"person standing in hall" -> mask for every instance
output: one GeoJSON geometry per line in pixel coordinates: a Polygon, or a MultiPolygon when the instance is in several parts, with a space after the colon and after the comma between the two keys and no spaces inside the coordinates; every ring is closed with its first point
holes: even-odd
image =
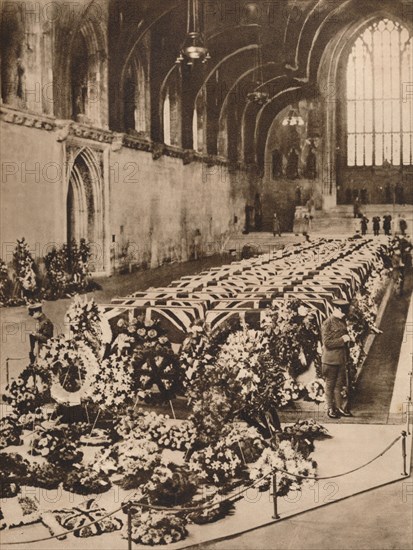
{"type": "Polygon", "coordinates": [[[373,230],[374,236],[378,236],[380,231],[380,217],[378,216],[374,216],[372,220],[373,224],[373,230]]]}
{"type": "Polygon", "coordinates": [[[49,341],[53,337],[54,329],[53,324],[42,311],[42,303],[35,303],[28,306],[29,315],[36,320],[36,327],[34,331],[30,333],[30,350],[29,354],[30,362],[34,363],[43,345],[49,341]]]}
{"type": "Polygon", "coordinates": [[[274,238],[277,234],[280,238],[281,236],[280,225],[280,221],[278,217],[276,212],[274,212],[273,219],[273,232],[274,238]]]}
{"type": "Polygon", "coordinates": [[[333,300],[334,309],[332,314],[324,322],[321,328],[323,349],[322,352],[322,373],[326,383],[326,398],[328,409],[327,415],[331,418],[339,418],[343,416],[347,417],[352,416],[348,409],[344,406],[343,393],[348,393],[348,387],[346,367],[349,355],[348,345],[350,341],[350,337],[348,333],[345,318],[348,314],[350,305],[346,300],[333,300]]]}
{"type": "Polygon", "coordinates": [[[407,223],[403,215],[399,216],[398,222],[399,226],[399,230],[401,235],[404,236],[406,235],[407,225],[407,223]]]}
{"type": "Polygon", "coordinates": [[[368,226],[369,219],[364,215],[363,215],[360,222],[361,232],[363,236],[366,235],[368,226]]]}
{"type": "Polygon", "coordinates": [[[392,217],[390,214],[386,214],[383,218],[383,227],[384,233],[386,236],[390,236],[391,232],[392,217]]]}

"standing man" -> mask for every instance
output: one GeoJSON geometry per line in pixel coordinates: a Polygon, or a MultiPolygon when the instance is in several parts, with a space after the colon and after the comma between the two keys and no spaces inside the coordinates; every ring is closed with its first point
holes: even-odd
{"type": "Polygon", "coordinates": [[[373,224],[373,230],[374,236],[378,236],[380,231],[380,217],[378,216],[374,216],[372,220],[373,224]]]}
{"type": "Polygon", "coordinates": [[[322,372],[326,382],[326,397],[328,408],[327,416],[337,419],[341,416],[347,417],[352,416],[343,403],[343,390],[348,391],[348,386],[346,368],[349,353],[348,348],[348,344],[350,340],[347,329],[345,318],[349,311],[350,305],[346,300],[333,300],[333,313],[324,322],[322,326],[322,341],[323,345],[322,358],[322,372]]]}
{"type": "Polygon", "coordinates": [[[383,216],[383,229],[386,236],[390,236],[391,232],[391,227],[392,217],[389,213],[383,216]]]}
{"type": "Polygon", "coordinates": [[[42,303],[35,303],[28,306],[29,315],[36,320],[36,328],[30,335],[30,350],[29,357],[31,363],[34,363],[43,345],[49,341],[53,337],[54,327],[52,323],[42,311],[42,303]]]}
{"type": "Polygon", "coordinates": [[[364,215],[363,215],[360,222],[361,232],[363,236],[366,235],[368,226],[369,219],[364,215]]]}
{"type": "Polygon", "coordinates": [[[281,237],[280,222],[276,212],[274,212],[273,219],[273,234],[275,238],[276,234],[280,237],[281,237]]]}

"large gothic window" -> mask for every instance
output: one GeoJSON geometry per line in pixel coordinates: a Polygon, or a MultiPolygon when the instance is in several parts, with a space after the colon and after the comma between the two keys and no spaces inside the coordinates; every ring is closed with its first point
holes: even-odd
{"type": "Polygon", "coordinates": [[[380,166],[384,164],[401,165],[413,165],[413,110],[409,85],[413,80],[413,44],[412,37],[408,30],[398,23],[386,18],[369,26],[356,40],[349,55],[347,67],[347,162],[349,166],[380,166]]]}

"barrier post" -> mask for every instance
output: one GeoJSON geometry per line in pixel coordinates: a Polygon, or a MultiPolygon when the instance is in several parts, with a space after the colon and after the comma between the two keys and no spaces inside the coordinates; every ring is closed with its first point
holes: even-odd
{"type": "Polygon", "coordinates": [[[9,357],[6,357],[6,384],[9,385],[9,357]]]}
{"type": "Polygon", "coordinates": [[[277,491],[277,487],[276,470],[274,470],[273,477],[272,476],[273,494],[273,504],[274,508],[273,519],[280,519],[280,517],[278,513],[277,491]]]}
{"type": "Polygon", "coordinates": [[[127,527],[128,535],[128,550],[132,550],[132,515],[131,504],[129,501],[127,511],[127,515],[128,529],[127,527]]]}
{"type": "Polygon", "coordinates": [[[403,471],[402,475],[404,476],[408,476],[406,462],[407,455],[406,450],[406,438],[407,436],[406,431],[402,431],[402,451],[403,467],[403,471]]]}

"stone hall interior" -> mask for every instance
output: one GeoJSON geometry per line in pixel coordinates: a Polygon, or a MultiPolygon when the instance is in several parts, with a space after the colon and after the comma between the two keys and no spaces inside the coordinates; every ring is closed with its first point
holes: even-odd
{"type": "Polygon", "coordinates": [[[0,204],[1,208],[0,309],[2,349],[0,359],[0,467],[8,474],[0,486],[0,546],[5,548],[126,550],[162,544],[169,548],[311,550],[412,550],[411,484],[413,273],[413,1],[401,0],[0,0],[0,204]],[[198,516],[162,514],[178,502],[162,500],[161,457],[172,460],[171,478],[187,497],[178,506],[218,509],[198,516]],[[116,475],[138,479],[134,463],[151,455],[158,482],[139,478],[140,499],[115,483],[116,475]],[[342,331],[331,350],[344,349],[341,392],[334,364],[325,361],[326,329],[339,320],[342,331]],[[244,491],[264,479],[256,498],[248,498],[244,491]],[[224,465],[222,471],[208,471],[211,456],[224,465]],[[31,491],[60,491],[57,501],[31,491]],[[29,473],[20,479],[12,468],[17,464],[29,473]],[[108,469],[108,450],[114,451],[114,471],[108,469]],[[84,458],[69,462],[76,446],[84,458]],[[204,478],[198,476],[202,456],[204,478]],[[148,417],[157,426],[150,433],[148,417]]]}
{"type": "Polygon", "coordinates": [[[83,237],[96,244],[96,272],[113,273],[125,265],[156,267],[173,258],[179,261],[189,259],[196,235],[203,244],[222,242],[246,230],[272,231],[272,214],[277,211],[283,232],[292,231],[298,187],[303,206],[311,198],[319,215],[341,205],[351,205],[357,196],[366,203],[392,205],[401,201],[412,205],[412,76],[411,5],[410,1],[341,1],[204,1],[189,7],[185,1],[154,0],[19,2],[2,2],[1,36],[2,242],[7,244],[24,235],[33,248],[83,237]],[[193,42],[206,45],[205,59],[183,58],[181,51],[193,42]],[[202,38],[191,38],[187,32],[195,29],[202,38]]]}

